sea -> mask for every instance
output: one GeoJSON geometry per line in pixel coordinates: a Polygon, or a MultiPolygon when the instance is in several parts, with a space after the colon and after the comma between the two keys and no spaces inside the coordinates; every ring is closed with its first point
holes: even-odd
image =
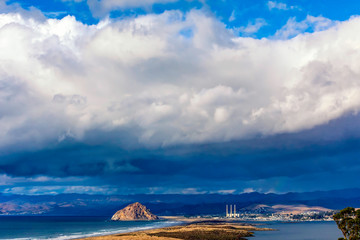
{"type": "Polygon", "coordinates": [[[335,222],[329,221],[320,221],[316,222],[312,221],[313,222],[285,222],[287,223],[279,222],[269,222],[261,223],[260,227],[270,228],[276,231],[259,231],[255,232],[255,237],[251,238],[251,240],[336,240],[341,237],[343,237],[335,222]]]}
{"type": "MultiPolygon", "coordinates": [[[[0,239],[23,240],[48,239],[61,240],[73,239],[85,237],[105,235],[135,231],[178,225],[181,222],[171,221],[140,221],[118,222],[109,221],[108,217],[61,217],[43,216],[39,217],[31,216],[0,216],[0,239]]],[[[257,227],[262,227],[276,229],[276,231],[255,231],[255,237],[249,238],[252,240],[335,240],[341,237],[341,233],[334,222],[307,222],[291,223],[269,222],[263,222],[257,227]]]]}
{"type": "Polygon", "coordinates": [[[17,240],[38,240],[42,239],[65,240],[86,237],[106,235],[120,233],[144,230],[169,226],[178,225],[180,222],[172,221],[114,221],[110,221],[108,217],[76,217],[40,216],[0,216],[0,239],[17,240]]]}

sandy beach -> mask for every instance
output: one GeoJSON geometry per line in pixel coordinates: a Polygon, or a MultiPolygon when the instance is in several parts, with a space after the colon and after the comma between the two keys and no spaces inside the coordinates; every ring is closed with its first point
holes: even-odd
{"type": "Polygon", "coordinates": [[[258,228],[245,223],[218,220],[200,219],[194,219],[175,217],[167,217],[167,219],[176,220],[184,223],[177,226],[134,232],[86,238],[82,238],[82,240],[176,240],[180,239],[189,240],[241,240],[253,236],[253,231],[268,231],[273,229],[265,228],[258,228]]]}

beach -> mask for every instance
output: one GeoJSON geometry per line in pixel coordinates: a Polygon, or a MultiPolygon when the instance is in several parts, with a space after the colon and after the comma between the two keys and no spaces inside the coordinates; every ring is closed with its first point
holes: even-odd
{"type": "Polygon", "coordinates": [[[168,227],[148,230],[102,236],[85,238],[82,238],[82,240],[148,240],[170,240],[183,239],[190,240],[194,239],[211,240],[232,240],[239,239],[239,240],[254,236],[253,231],[268,231],[273,229],[267,228],[259,228],[245,223],[225,221],[220,220],[177,218],[177,220],[181,220],[181,224],[177,226],[168,227]]]}

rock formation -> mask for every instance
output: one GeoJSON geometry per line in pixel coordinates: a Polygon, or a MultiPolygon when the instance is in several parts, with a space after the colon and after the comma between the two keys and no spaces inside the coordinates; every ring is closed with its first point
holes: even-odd
{"type": "Polygon", "coordinates": [[[159,219],[156,215],[152,214],[149,209],[148,209],[143,205],[138,202],[131,204],[122,209],[118,211],[112,216],[111,220],[118,221],[125,221],[144,220],[155,220],[159,219]]]}

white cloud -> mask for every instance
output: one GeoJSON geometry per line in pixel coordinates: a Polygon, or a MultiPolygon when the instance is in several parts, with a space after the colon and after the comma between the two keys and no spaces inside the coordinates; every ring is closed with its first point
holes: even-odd
{"type": "MultiPolygon", "coordinates": [[[[164,4],[173,2],[177,2],[179,0],[87,0],[88,6],[89,4],[90,9],[95,16],[102,17],[114,10],[128,9],[135,8],[146,8],[144,9],[150,8],[155,4],[164,4]]],[[[67,1],[73,1],[71,0],[64,0],[67,1]]]]}
{"type": "Polygon", "coordinates": [[[71,16],[61,20],[51,19],[42,22],[16,14],[0,14],[0,148],[12,147],[18,150],[27,146],[41,147],[50,142],[64,141],[68,137],[83,140],[87,131],[96,130],[108,132],[118,129],[125,129],[142,143],[155,146],[171,144],[209,142],[246,138],[255,134],[273,134],[298,131],[311,128],[350,113],[357,113],[360,106],[360,71],[357,64],[360,60],[359,48],[360,34],[354,30],[360,26],[360,18],[353,18],[346,22],[328,24],[326,20],[308,16],[307,21],[315,24],[314,29],[323,31],[299,35],[291,39],[280,40],[243,38],[234,36],[223,24],[199,11],[191,11],[183,17],[181,12],[172,11],[159,15],[148,15],[112,23],[108,21],[90,26],[78,22],[71,16]],[[179,33],[184,29],[192,29],[193,37],[185,38],[179,33]]]}
{"type": "Polygon", "coordinates": [[[86,2],[88,5],[92,13],[95,17],[99,17],[102,18],[109,14],[111,12],[115,10],[123,10],[137,8],[141,8],[146,10],[150,10],[154,4],[164,4],[171,3],[179,1],[180,0],[61,0],[62,2],[69,3],[71,4],[75,2],[75,3],[86,2]]]}
{"type": "Polygon", "coordinates": [[[2,193],[9,194],[32,195],[42,195],[47,194],[52,195],[56,195],[60,193],[63,194],[69,194],[73,193],[82,194],[98,194],[109,195],[118,193],[116,188],[105,187],[93,186],[30,186],[22,187],[24,186],[20,187],[15,187],[5,188],[2,193]]]}
{"type": "Polygon", "coordinates": [[[78,182],[78,183],[82,181],[84,182],[88,181],[88,178],[70,177],[60,178],[56,178],[44,176],[28,177],[12,177],[8,175],[4,174],[0,174],[0,186],[9,186],[24,185],[25,183],[29,183],[43,185],[54,184],[67,184],[70,182],[74,182],[74,181],[78,182]]]}
{"type": "Polygon", "coordinates": [[[228,20],[230,22],[234,21],[235,19],[236,21],[236,14],[235,10],[233,10],[228,20]]]}
{"type": "Polygon", "coordinates": [[[245,189],[244,189],[242,193],[249,193],[256,192],[255,189],[251,188],[247,188],[245,189]]]}
{"type": "Polygon", "coordinates": [[[215,193],[224,194],[234,194],[236,191],[236,189],[232,189],[230,190],[219,190],[215,193]]]}
{"type": "Polygon", "coordinates": [[[74,2],[78,3],[86,1],[87,0],[60,0],[63,2],[74,2]]]}
{"type": "Polygon", "coordinates": [[[181,194],[204,194],[208,192],[204,191],[194,188],[186,188],[187,189],[183,189],[181,192],[181,194]]]}
{"type": "Polygon", "coordinates": [[[263,27],[267,25],[266,19],[258,18],[253,21],[248,23],[249,24],[245,27],[240,27],[236,29],[235,30],[235,31],[240,33],[246,36],[246,35],[250,35],[256,33],[263,27]]]}
{"type": "Polygon", "coordinates": [[[336,25],[337,22],[321,16],[316,17],[308,15],[303,21],[297,22],[295,17],[290,18],[284,26],[276,32],[275,36],[278,38],[282,38],[285,39],[289,38],[294,37],[304,32],[309,29],[310,29],[316,32],[325,30],[330,28],[336,25]]]}
{"type": "Polygon", "coordinates": [[[289,6],[285,3],[274,1],[268,1],[267,5],[270,11],[271,10],[275,9],[280,10],[286,10],[301,9],[297,6],[289,6]]]}

